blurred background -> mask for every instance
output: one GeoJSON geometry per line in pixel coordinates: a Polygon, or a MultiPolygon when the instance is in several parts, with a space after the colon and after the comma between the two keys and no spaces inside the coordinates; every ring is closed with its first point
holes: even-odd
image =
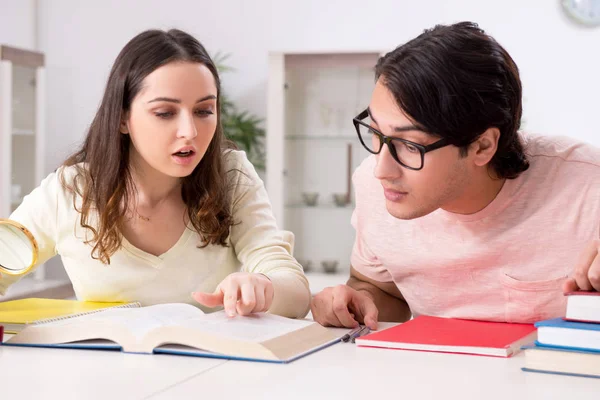
{"type": "MultiPolygon", "coordinates": [[[[524,91],[523,130],[546,135],[568,135],[599,146],[600,82],[600,28],[587,26],[568,16],[565,7],[557,0],[502,1],[448,0],[411,1],[405,0],[310,0],[296,1],[256,0],[250,1],[158,0],[0,0],[0,44],[43,54],[45,75],[42,104],[44,111],[37,128],[46,138],[37,158],[44,161],[39,168],[43,176],[53,171],[83,138],[99,104],[110,68],[118,52],[133,36],[148,28],[179,28],[197,37],[213,55],[229,55],[221,62],[230,69],[222,75],[224,89],[232,105],[247,119],[259,143],[271,142],[264,148],[267,171],[261,170],[273,198],[276,215],[283,227],[295,231],[297,238],[297,255],[308,268],[320,273],[329,264],[339,264],[340,282],[347,273],[353,234],[349,224],[353,200],[338,202],[333,195],[347,193],[348,168],[354,169],[365,155],[352,136],[351,113],[368,105],[373,76],[364,62],[403,43],[436,24],[470,20],[476,22],[508,50],[520,68],[524,91]],[[352,105],[336,114],[323,103],[317,105],[322,112],[342,115],[347,124],[338,132],[321,132],[306,140],[297,138],[307,132],[285,132],[282,111],[290,119],[294,108],[278,106],[277,98],[310,110],[310,99],[297,97],[315,90],[314,84],[327,84],[326,79],[333,74],[293,75],[282,62],[296,65],[296,70],[312,60],[319,64],[319,56],[353,64],[340,67],[336,87],[342,89],[346,78],[356,90],[352,105]],[[289,178],[301,162],[322,167],[327,162],[342,166],[330,177],[315,183],[315,176],[289,178]],[[308,82],[313,89],[290,94],[268,91],[269,82],[289,84],[286,79],[293,76],[297,85],[308,82]],[[284,54],[310,55],[299,61],[284,54]],[[312,205],[310,196],[319,192],[319,201],[312,205]],[[298,162],[296,154],[314,154],[298,162]],[[338,54],[355,54],[354,58],[334,57],[338,54]],[[261,136],[261,130],[267,130],[266,138],[261,136]],[[296,193],[292,199],[286,193],[296,193]]],[[[43,279],[65,279],[58,259],[49,263],[43,279]]]]}

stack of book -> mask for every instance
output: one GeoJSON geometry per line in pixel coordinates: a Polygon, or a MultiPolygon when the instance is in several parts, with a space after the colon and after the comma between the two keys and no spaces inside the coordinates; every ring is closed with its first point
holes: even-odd
{"type": "Polygon", "coordinates": [[[541,321],[535,324],[538,329],[538,338],[534,345],[525,347],[525,371],[581,376],[586,377],[600,378],[600,292],[583,292],[568,293],[566,317],[541,321]]]}

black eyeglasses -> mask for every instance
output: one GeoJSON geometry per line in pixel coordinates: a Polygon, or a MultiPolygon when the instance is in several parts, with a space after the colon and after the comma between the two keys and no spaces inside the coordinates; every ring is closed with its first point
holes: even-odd
{"type": "MultiPolygon", "coordinates": [[[[379,154],[384,144],[386,144],[394,160],[404,167],[413,170],[421,170],[424,165],[424,157],[425,153],[450,145],[447,139],[443,138],[429,145],[425,146],[405,139],[387,136],[363,121],[370,115],[367,108],[352,120],[359,138],[362,144],[366,150],[373,154],[379,154]]],[[[407,131],[422,130],[411,126],[397,131],[407,131]]]]}

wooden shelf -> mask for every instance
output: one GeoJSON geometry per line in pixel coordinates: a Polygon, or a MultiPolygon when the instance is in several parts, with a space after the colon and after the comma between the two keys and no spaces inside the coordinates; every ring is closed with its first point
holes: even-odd
{"type": "Polygon", "coordinates": [[[35,133],[34,130],[30,129],[13,129],[13,135],[22,136],[34,136],[35,133]]]}
{"type": "MultiPolygon", "coordinates": [[[[269,52],[266,133],[267,152],[265,183],[274,214],[283,229],[294,232],[298,250],[306,251],[312,260],[329,259],[346,260],[351,253],[356,234],[350,226],[351,214],[355,207],[353,203],[338,206],[334,200],[333,194],[352,194],[352,173],[371,154],[363,149],[351,119],[363,110],[372,94],[374,82],[372,69],[382,52],[364,52],[358,49],[339,53],[311,53],[291,54],[280,52],[269,52]],[[305,200],[309,198],[302,195],[306,191],[320,194],[314,207],[307,205],[305,200]]],[[[316,271],[323,271],[320,264],[314,266],[316,271]]]]}

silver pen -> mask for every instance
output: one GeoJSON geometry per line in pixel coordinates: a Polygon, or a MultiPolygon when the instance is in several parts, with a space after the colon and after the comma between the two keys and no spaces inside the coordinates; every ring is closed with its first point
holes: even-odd
{"type": "Polygon", "coordinates": [[[370,333],[370,328],[366,326],[362,326],[364,327],[357,333],[353,336],[351,338],[351,342],[354,343],[356,338],[366,335],[370,333]]]}
{"type": "Polygon", "coordinates": [[[341,341],[343,342],[347,342],[351,339],[363,329],[363,327],[359,325],[359,326],[353,329],[341,337],[341,341]]]}

